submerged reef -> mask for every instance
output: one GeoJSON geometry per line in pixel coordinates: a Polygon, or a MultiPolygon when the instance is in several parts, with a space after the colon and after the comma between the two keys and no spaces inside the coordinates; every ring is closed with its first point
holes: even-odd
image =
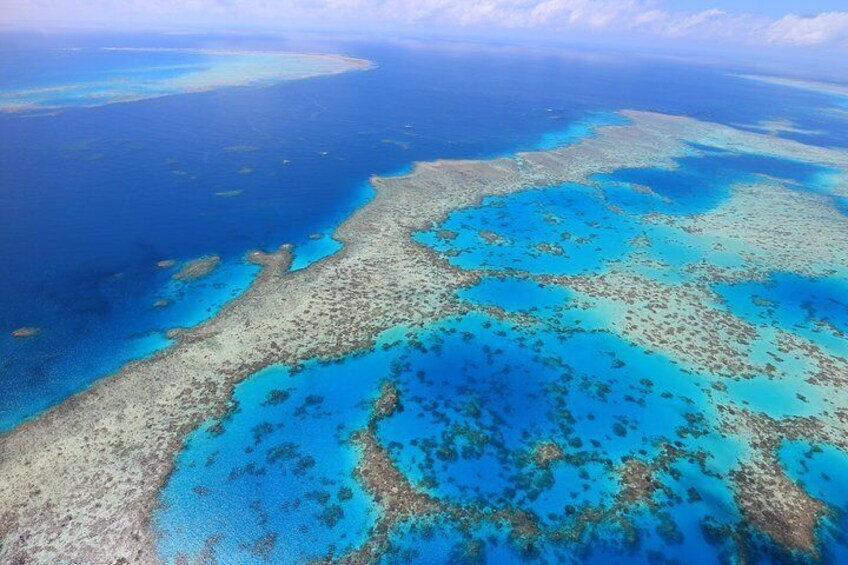
{"type": "MultiPolygon", "coordinates": [[[[193,484],[181,465],[217,469],[218,457],[247,458],[215,478],[259,484],[275,464],[297,481],[315,481],[328,492],[310,491],[284,509],[321,506],[317,521],[330,530],[346,518],[344,502],[354,498],[372,522],[363,534],[329,546],[323,533],[308,552],[316,562],[415,561],[415,546],[451,562],[502,556],[554,560],[682,557],[697,552],[743,561],[765,554],[804,561],[827,556],[828,523],[842,511],[800,482],[781,458],[785,440],[848,450],[848,360],[838,344],[846,329],[837,305],[778,303],[773,279],[781,272],[814,279],[848,274],[848,219],[836,204],[845,184],[814,185],[804,170],[764,162],[729,161],[729,186],[695,185],[682,190],[663,175],[675,170],[698,182],[697,160],[713,152],[806,164],[829,171],[848,171],[848,154],[689,119],[641,112],[624,112],[627,123],[605,126],[578,144],[487,160],[420,163],[407,175],[371,179],[377,195],[334,231],[342,250],[305,268],[291,271],[292,248],[247,257],[264,268],[248,290],[209,321],[180,333],[174,346],[124,369],[0,437],[0,560],[14,562],[155,562],[166,557],[157,551],[154,521],[166,529],[171,487],[182,486],[207,502],[220,495],[213,483],[193,484]],[[226,434],[258,407],[311,422],[333,422],[327,395],[297,388],[310,374],[405,347],[379,375],[354,371],[327,383],[363,414],[330,434],[340,456],[323,458],[280,420],[251,421],[243,440],[226,434]],[[232,396],[248,377],[275,364],[291,372],[251,406],[250,395],[232,396]],[[354,485],[309,474],[329,461],[349,462],[354,485]],[[197,445],[214,447],[201,463],[184,461],[197,445]],[[446,554],[436,544],[436,538],[451,541],[446,554]]],[[[242,547],[248,559],[284,560],[279,549],[304,537],[304,532],[264,529],[242,547]]],[[[199,551],[212,559],[227,536],[209,530],[199,551]]],[[[265,528],[272,510],[251,506],[265,528]]]]}
{"type": "MultiPolygon", "coordinates": [[[[103,48],[90,50],[99,52],[105,76],[119,74],[120,78],[72,80],[68,77],[55,77],[43,83],[0,89],[0,112],[30,112],[61,109],[69,107],[91,107],[109,104],[130,102],[178,94],[202,92],[241,86],[267,86],[281,82],[374,68],[370,61],[337,55],[293,53],[273,51],[247,51],[187,49],[103,48]]],[[[253,151],[250,146],[234,146],[224,149],[230,152],[242,153],[253,151]]]]}
{"type": "Polygon", "coordinates": [[[171,276],[174,280],[183,281],[189,281],[204,277],[209,274],[217,268],[221,261],[219,256],[212,255],[197,258],[187,262],[175,273],[171,276]]]}
{"type": "Polygon", "coordinates": [[[11,332],[12,337],[21,339],[34,337],[40,334],[42,330],[41,328],[33,326],[28,326],[24,327],[18,328],[11,332]]]}

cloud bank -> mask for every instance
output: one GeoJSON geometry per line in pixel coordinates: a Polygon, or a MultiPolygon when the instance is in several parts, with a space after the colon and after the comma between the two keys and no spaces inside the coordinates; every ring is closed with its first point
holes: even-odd
{"type": "Polygon", "coordinates": [[[539,30],[547,34],[578,32],[584,33],[639,34],[669,39],[719,40],[741,44],[780,45],[803,47],[832,47],[848,50],[848,11],[821,12],[810,15],[789,14],[777,19],[740,12],[732,13],[716,9],[693,12],[681,11],[668,1],[658,0],[5,0],[4,19],[7,24],[59,24],[102,25],[106,23],[180,25],[298,25],[398,26],[429,29],[464,28],[506,30],[539,30]]]}

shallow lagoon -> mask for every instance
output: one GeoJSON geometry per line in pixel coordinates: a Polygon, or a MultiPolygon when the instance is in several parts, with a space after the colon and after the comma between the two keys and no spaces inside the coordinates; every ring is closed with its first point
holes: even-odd
{"type": "MultiPolygon", "coordinates": [[[[284,369],[268,369],[238,387],[232,413],[194,433],[162,498],[164,508],[156,518],[162,556],[170,560],[180,551],[198,555],[213,538],[214,554],[225,562],[245,562],[257,539],[276,533],[280,539],[270,555],[275,562],[300,562],[329,554],[340,555],[362,543],[379,510],[351,477],[359,454],[349,436],[368,425],[368,413],[383,381],[398,386],[402,410],[378,426],[377,436],[399,469],[419,488],[446,501],[486,511],[514,507],[531,513],[552,530],[573,522],[581,509],[610,507],[622,487],[618,471],[629,456],[649,461],[658,455],[670,429],[678,429],[677,448],[704,453],[700,466],[684,466],[686,481],[674,471],[682,497],[690,487],[703,485],[710,514],[734,516],[732,506],[708,493],[716,488],[702,472],[727,473],[727,463],[738,451],[733,442],[704,430],[696,434],[682,432],[697,429],[692,413],[709,418],[710,408],[699,380],[676,370],[666,359],[650,355],[607,334],[580,333],[568,338],[544,331],[527,333],[481,315],[447,321],[399,340],[397,331],[383,338],[373,352],[328,364],[312,363],[292,375],[284,369]],[[563,445],[565,459],[543,467],[535,462],[533,451],[542,441],[563,445]],[[351,489],[343,504],[338,502],[339,489],[351,489]],[[232,519],[256,515],[256,521],[232,519]]],[[[590,538],[566,544],[551,543],[539,550],[574,554],[589,551],[590,538]]],[[[504,539],[504,548],[485,550],[520,555],[520,547],[504,539]]],[[[617,552],[635,551],[620,532],[617,552]]],[[[396,551],[428,549],[396,540],[396,551]]]]}
{"type": "Polygon", "coordinates": [[[357,459],[348,439],[352,432],[367,425],[369,403],[379,386],[379,380],[391,367],[386,354],[376,354],[326,366],[314,362],[294,375],[284,368],[269,368],[237,388],[232,411],[219,421],[211,422],[193,434],[162,499],[164,507],[156,516],[161,556],[170,563],[179,555],[199,556],[207,549],[223,563],[268,562],[301,563],[352,550],[363,542],[376,516],[370,499],[351,475],[357,459]]]}
{"type": "MultiPolygon", "coordinates": [[[[712,564],[734,560],[742,542],[749,557],[769,562],[806,557],[785,552],[754,531],[741,542],[728,534],[743,522],[731,477],[752,454],[749,438],[716,428],[719,410],[730,406],[777,418],[818,415],[822,409],[824,391],[802,380],[810,368],[803,360],[770,358],[777,350],[775,330],[781,328],[833,347],[819,337],[824,325],[836,338],[844,329],[839,278],[812,280],[775,273],[775,280],[716,285],[713,308],[735,314],[760,328],[750,355],[769,359],[790,378],[760,377],[734,380],[696,371],[675,358],[628,343],[615,325],[621,309],[613,301],[593,299],[543,278],[552,275],[588,278],[619,270],[675,286],[698,281],[692,265],[705,264],[742,268],[747,256],[729,242],[717,248],[720,234],[693,234],[675,225],[651,221],[655,206],[627,206],[650,199],[677,217],[709,212],[731,194],[734,185],[764,174],[790,184],[814,182],[817,167],[757,157],[720,157],[687,157],[674,172],[651,173],[642,179],[655,193],[634,192],[616,173],[591,186],[569,184],[487,199],[478,207],[454,212],[441,224],[414,236],[458,267],[490,273],[457,297],[470,307],[489,311],[446,320],[414,333],[400,328],[384,336],[373,350],[325,365],[314,363],[291,375],[284,369],[269,370],[240,385],[234,413],[221,422],[224,431],[218,438],[207,434],[216,422],[195,433],[162,497],[167,506],[157,518],[163,556],[172,559],[178,546],[200,552],[205,539],[220,535],[218,557],[229,555],[223,548],[251,548],[258,530],[233,531],[228,524],[233,502],[243,505],[281,480],[275,469],[259,461],[250,482],[201,498],[192,492],[256,461],[250,430],[267,428],[294,446],[289,451],[318,462],[316,476],[327,492],[355,476],[363,454],[350,439],[356,431],[369,426],[369,411],[384,382],[396,386],[400,409],[373,425],[374,436],[393,464],[416,489],[454,510],[438,516],[402,521],[390,531],[382,562],[501,562],[578,560],[591,563],[681,560],[712,564]],[[332,441],[315,441],[307,428],[293,427],[303,406],[291,403],[266,427],[270,381],[286,382],[287,399],[312,394],[334,407],[319,414],[332,441]],[[540,530],[531,543],[488,515],[505,510],[529,515],[540,530]],[[635,461],[650,467],[654,487],[631,501],[625,468],[635,461]],[[222,454],[223,470],[200,471],[197,462],[209,452],[222,454]],[[709,194],[663,189],[698,178],[709,194]],[[475,519],[456,519],[454,509],[473,509],[475,519]],[[707,162],[725,167],[717,179],[709,177],[707,162]],[[540,459],[542,446],[556,446],[551,459],[540,459]]],[[[294,544],[299,556],[339,556],[364,544],[379,526],[383,510],[371,494],[358,489],[355,499],[361,521],[327,526],[345,541],[340,546],[314,521],[337,505],[331,496],[317,496],[322,507],[281,504],[285,511],[262,525],[261,531],[285,532],[296,520],[310,521],[318,532],[294,544]]],[[[822,521],[820,549],[829,557],[844,554],[845,546],[830,518],[822,521]]],[[[800,480],[796,452],[786,448],[780,454],[793,480],[800,480]]],[[[826,488],[815,487],[809,493],[839,507],[843,503],[826,488]]],[[[272,559],[287,562],[298,560],[281,547],[272,559]]],[[[281,489],[297,494],[301,486],[281,489]]]]}

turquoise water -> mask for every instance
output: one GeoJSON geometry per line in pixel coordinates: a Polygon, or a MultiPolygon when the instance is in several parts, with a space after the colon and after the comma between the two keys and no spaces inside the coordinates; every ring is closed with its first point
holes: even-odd
{"type": "Polygon", "coordinates": [[[786,441],[781,447],[778,455],[781,463],[791,478],[803,486],[805,490],[815,497],[828,502],[831,514],[822,521],[819,534],[826,541],[822,544],[826,549],[825,559],[831,562],[844,562],[848,557],[848,541],[844,535],[848,526],[848,472],[848,455],[843,451],[831,445],[823,444],[812,444],[801,441],[786,441]]]}
{"type": "Polygon", "coordinates": [[[833,507],[842,511],[848,510],[848,454],[831,445],[814,445],[801,441],[787,441],[781,447],[779,454],[780,459],[792,479],[804,485],[811,495],[823,500],[828,500],[833,507]]]}
{"type": "Polygon", "coordinates": [[[815,279],[788,273],[775,273],[770,281],[741,283],[733,285],[722,285],[717,289],[733,311],[753,323],[789,329],[836,355],[848,356],[848,280],[837,275],[815,279]]]}
{"type": "Polygon", "coordinates": [[[499,307],[511,312],[523,312],[546,317],[556,314],[567,308],[569,300],[575,295],[567,289],[561,287],[549,286],[525,279],[515,278],[484,278],[479,284],[459,292],[461,298],[480,304],[499,307]]]}
{"type": "Polygon", "coordinates": [[[353,550],[363,542],[376,517],[372,502],[352,475],[356,460],[348,435],[367,424],[368,400],[375,396],[381,376],[390,368],[388,356],[377,354],[339,364],[310,364],[296,375],[283,368],[269,368],[238,387],[231,412],[224,419],[206,424],[192,435],[162,498],[163,507],[155,520],[161,540],[159,549],[161,557],[171,563],[179,554],[197,556],[211,543],[213,553],[227,563],[259,563],[268,562],[302,563],[353,550]]]}
{"type": "Polygon", "coordinates": [[[610,266],[650,273],[658,279],[677,281],[687,277],[684,268],[702,260],[724,265],[741,264],[743,258],[731,248],[717,249],[709,242],[678,229],[642,222],[637,215],[617,212],[608,205],[612,201],[618,205],[631,196],[618,196],[625,189],[616,184],[602,184],[599,188],[570,184],[544,190],[529,191],[505,199],[495,198],[487,199],[482,207],[452,213],[440,229],[416,234],[416,239],[433,247],[446,255],[452,264],[466,269],[505,270],[519,270],[540,275],[577,275],[603,271],[610,266]],[[640,265],[626,260],[630,254],[638,254],[645,259],[640,265]],[[445,230],[458,234],[454,237],[444,237],[445,230]],[[606,203],[599,198],[599,191],[606,196],[606,203]]]}
{"type": "Polygon", "coordinates": [[[440,228],[459,234],[454,238],[445,238],[435,231],[417,234],[416,239],[450,256],[451,263],[463,268],[502,269],[518,269],[539,274],[575,274],[593,271],[620,257],[629,249],[628,241],[640,233],[637,225],[628,217],[615,214],[596,198],[594,188],[578,185],[566,185],[550,190],[525,192],[509,198],[488,198],[480,208],[463,210],[451,214],[440,228]]]}
{"type": "MultiPolygon", "coordinates": [[[[789,330],[841,355],[845,328],[844,281],[837,275],[816,280],[775,272],[773,281],[717,285],[710,307],[731,313],[761,328],[752,342],[751,361],[769,360],[783,376],[730,379],[698,371],[666,355],[631,344],[619,332],[620,306],[612,299],[593,299],[576,290],[527,278],[546,275],[594,276],[623,271],[669,285],[699,284],[693,266],[704,264],[743,268],[748,256],[720,234],[696,233],[649,220],[657,210],[683,217],[706,212],[730,198],[735,184],[763,175],[802,189],[816,189],[819,167],[774,158],[706,152],[682,160],[675,172],[639,171],[638,183],[652,188],[654,195],[632,190],[636,171],[618,171],[589,186],[565,184],[484,200],[480,206],[453,212],[442,224],[413,236],[462,269],[484,269],[492,274],[457,294],[468,306],[497,310],[445,320],[410,334],[401,328],[385,334],[376,348],[329,364],[310,363],[304,371],[291,375],[283,368],[262,372],[238,387],[235,414],[223,420],[224,434],[212,438],[205,427],[194,434],[162,498],[167,507],[156,516],[162,555],[170,561],[180,548],[196,555],[210,536],[216,539],[215,555],[224,562],[240,562],[228,552],[253,547],[258,534],[279,533],[271,561],[291,562],[354,550],[380,530],[381,506],[371,493],[356,491],[359,522],[337,522],[334,539],[315,518],[336,505],[331,496],[303,511],[269,496],[293,514],[266,515],[261,527],[232,528],[228,514],[248,511],[247,505],[275,484],[293,496],[312,486],[284,486],[250,431],[265,427],[297,446],[296,454],[318,462],[305,484],[325,483],[329,492],[351,477],[363,455],[350,440],[353,433],[368,426],[368,410],[384,382],[395,385],[401,408],[374,428],[375,438],[411,486],[448,506],[480,514],[464,519],[449,513],[404,521],[390,529],[382,557],[383,563],[532,562],[642,563],[648,561],[728,562],[737,559],[738,541],[728,534],[744,522],[730,477],[753,453],[747,439],[716,427],[721,409],[730,405],[777,418],[821,416],[827,392],[805,380],[813,366],[803,359],[779,358],[775,330],[789,330]],[[323,433],[297,423],[302,403],[288,401],[271,418],[263,399],[282,381],[290,398],[321,397],[323,433]],[[650,466],[655,488],[634,501],[622,503],[627,486],[621,470],[631,460],[650,466]],[[519,511],[530,517],[540,532],[531,542],[485,516],[498,511],[519,511]],[[283,532],[311,517],[309,537],[288,543],[283,532]],[[221,477],[254,464],[250,482],[222,483],[221,477]],[[544,465],[536,457],[541,445],[557,445],[560,454],[544,465]],[[218,453],[223,466],[211,471],[196,464],[209,453],[218,453]],[[192,488],[218,484],[201,502],[192,488]]],[[[745,552],[764,562],[807,559],[777,547],[754,530],[744,537],[745,552]]],[[[830,557],[845,553],[836,518],[823,520],[819,530],[821,550],[830,557]]],[[[809,488],[809,493],[841,507],[838,485],[809,488]]],[[[783,452],[790,478],[801,480],[789,454],[783,452]]],[[[832,459],[823,459],[820,468],[839,467],[832,459]]]]}
{"type": "Polygon", "coordinates": [[[311,239],[306,242],[299,245],[295,246],[293,260],[290,268],[294,271],[303,269],[314,263],[334,254],[344,246],[331,236],[326,234],[315,234],[315,238],[311,239]]]}
{"type": "MultiPolygon", "coordinates": [[[[349,439],[352,433],[367,426],[368,410],[383,381],[393,383],[400,393],[401,410],[377,426],[377,437],[399,469],[419,489],[447,502],[482,511],[515,508],[531,513],[549,532],[575,525],[581,510],[611,508],[622,487],[617,469],[631,456],[648,462],[660,454],[670,430],[676,430],[676,449],[703,457],[697,466],[684,458],[667,468],[669,490],[656,501],[681,519],[676,522],[688,541],[676,550],[645,530],[645,544],[636,544],[610,520],[590,525],[584,537],[567,543],[545,540],[531,555],[594,555],[596,535],[604,538],[604,557],[643,559],[653,547],[683,554],[695,545],[706,543],[699,527],[706,516],[730,524],[738,517],[723,480],[742,451],[735,441],[716,434],[708,425],[714,414],[705,391],[708,380],[678,370],[669,360],[646,352],[606,333],[577,333],[569,337],[557,332],[514,327],[484,316],[474,315],[443,322],[404,338],[403,332],[389,332],[371,352],[328,364],[311,363],[294,375],[282,368],[265,370],[238,387],[232,413],[218,422],[211,422],[194,433],[162,498],[164,508],[156,516],[161,555],[171,561],[180,551],[195,556],[214,538],[214,554],[225,563],[250,562],[249,552],[260,538],[276,534],[278,542],[269,555],[272,562],[301,562],[328,554],[339,555],[361,543],[380,512],[351,478],[359,455],[349,439]],[[533,450],[541,441],[562,445],[565,459],[542,468],[534,462],[533,450]],[[339,504],[337,491],[349,487],[354,496],[339,504]],[[322,519],[327,514],[341,517],[331,525],[322,519]],[[234,523],[232,516],[255,516],[234,523]],[[691,489],[701,493],[693,501],[691,489]]],[[[418,555],[417,563],[456,553],[465,540],[452,540],[450,520],[395,532],[387,560],[418,555]]],[[[502,540],[494,548],[488,536],[476,538],[491,559],[517,560],[526,552],[500,525],[479,526],[502,540]]],[[[617,514],[638,521],[644,508],[638,504],[617,514]]]]}
{"type": "MultiPolygon", "coordinates": [[[[629,120],[618,114],[612,113],[597,113],[583,118],[562,130],[551,132],[544,134],[538,142],[534,144],[533,149],[540,150],[547,150],[565,146],[578,142],[581,140],[594,135],[599,127],[627,124],[629,120]]],[[[554,113],[554,109],[547,109],[547,112],[554,113]]]]}
{"type": "Polygon", "coordinates": [[[763,377],[732,382],[727,385],[729,396],[737,403],[745,407],[775,418],[804,417],[819,415],[823,408],[823,391],[799,378],[795,379],[770,379],[763,377]]]}
{"type": "Polygon", "coordinates": [[[380,438],[389,448],[404,474],[433,494],[467,504],[499,506],[512,501],[548,519],[561,518],[564,499],[577,506],[606,499],[617,490],[615,482],[590,463],[594,461],[616,463],[625,455],[639,453],[654,456],[658,440],[670,427],[685,426],[686,398],[697,402],[703,396],[696,380],[675,373],[672,367],[606,334],[579,334],[566,340],[560,333],[534,332],[511,332],[487,320],[470,318],[446,329],[446,338],[426,347],[436,352],[411,361],[411,369],[397,380],[405,410],[380,429],[380,438]],[[588,459],[587,477],[572,482],[578,469],[562,469],[552,477],[530,463],[527,450],[540,441],[552,441],[573,447],[573,452],[588,459]],[[558,496],[563,488],[570,493],[563,499],[558,496]],[[658,380],[641,383],[649,375],[658,380]]]}

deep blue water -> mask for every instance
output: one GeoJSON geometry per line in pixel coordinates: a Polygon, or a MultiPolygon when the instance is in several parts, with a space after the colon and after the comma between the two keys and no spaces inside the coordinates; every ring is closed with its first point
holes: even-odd
{"type": "Polygon", "coordinates": [[[815,279],[787,273],[776,273],[771,280],[763,282],[751,282],[719,286],[718,291],[736,313],[754,323],[766,324],[772,327],[789,329],[836,355],[848,356],[848,282],[844,277],[836,276],[815,279]]]}
{"type": "Polygon", "coordinates": [[[641,213],[652,211],[668,214],[694,214],[706,212],[714,208],[729,195],[730,188],[734,183],[753,182],[757,176],[767,176],[783,181],[793,181],[802,187],[814,185],[828,170],[812,164],[765,156],[722,152],[718,153],[713,152],[703,156],[678,159],[678,168],[674,170],[654,169],[629,169],[617,171],[611,175],[599,175],[600,180],[647,186],[653,190],[654,198],[645,197],[634,191],[625,191],[618,193],[626,198],[622,201],[613,197],[612,201],[630,211],[641,213]]]}

